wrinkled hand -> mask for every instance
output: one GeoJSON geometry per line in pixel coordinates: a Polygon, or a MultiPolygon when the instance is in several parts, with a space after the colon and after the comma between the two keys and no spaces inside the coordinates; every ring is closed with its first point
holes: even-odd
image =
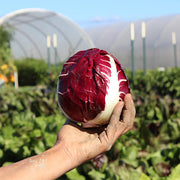
{"type": "Polygon", "coordinates": [[[111,117],[110,120],[109,124],[106,126],[96,128],[92,128],[86,129],[69,120],[68,119],[66,123],[65,124],[61,129],[58,135],[56,145],[60,143],[62,148],[63,148],[67,155],[71,160],[74,164],[74,168],[75,167],[88,160],[91,159],[104,152],[110,150],[110,149],[117,139],[119,137],[127,132],[132,129],[133,123],[135,116],[135,109],[131,94],[127,94],[124,99],[124,102],[119,102],[115,107],[111,117]]]}

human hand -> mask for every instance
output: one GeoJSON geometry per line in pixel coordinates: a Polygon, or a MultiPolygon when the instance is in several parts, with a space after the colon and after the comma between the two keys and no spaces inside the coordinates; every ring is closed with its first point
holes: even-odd
{"type": "Polygon", "coordinates": [[[73,168],[88,160],[89,160],[106,151],[110,150],[112,146],[117,139],[119,137],[127,132],[132,128],[135,115],[135,109],[131,94],[127,94],[124,99],[124,102],[119,102],[115,107],[111,117],[108,125],[103,127],[93,128],[86,129],[76,123],[72,121],[68,120],[65,124],[61,129],[58,135],[56,145],[62,144],[60,147],[64,149],[65,153],[69,159],[72,164],[72,168],[73,168]]]}
{"type": "Polygon", "coordinates": [[[135,110],[133,101],[131,95],[127,94],[124,99],[124,102],[119,102],[114,109],[108,125],[103,127],[93,128],[86,129],[78,125],[74,122],[68,120],[64,126],[61,129],[58,135],[56,144],[51,148],[44,152],[40,154],[23,160],[8,166],[0,168],[0,179],[4,179],[11,180],[12,178],[17,180],[24,179],[31,180],[42,179],[46,180],[53,179],[57,178],[66,172],[76,167],[86,161],[93,158],[102,153],[109,150],[112,146],[118,137],[122,135],[128,131],[132,128],[135,115],[135,110]]]}

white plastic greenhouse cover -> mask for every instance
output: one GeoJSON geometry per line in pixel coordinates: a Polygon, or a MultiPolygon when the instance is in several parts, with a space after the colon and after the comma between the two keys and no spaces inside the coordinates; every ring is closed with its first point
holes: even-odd
{"type": "MultiPolygon", "coordinates": [[[[147,69],[151,69],[159,67],[174,67],[174,51],[172,43],[172,32],[175,32],[176,36],[177,46],[177,60],[178,68],[180,65],[180,14],[176,15],[172,15],[153,18],[142,20],[138,20],[134,22],[135,34],[134,46],[135,64],[135,69],[143,69],[143,47],[141,29],[143,20],[146,24],[146,63],[147,69]]],[[[123,66],[125,68],[131,69],[132,65],[131,60],[131,51],[130,28],[130,22],[124,21],[103,25],[96,27],[87,28],[86,31],[92,39],[95,45],[100,48],[106,50],[114,55],[119,61],[123,66]]]]}
{"type": "Polygon", "coordinates": [[[54,63],[53,35],[56,34],[57,38],[57,61],[64,61],[72,55],[78,51],[94,47],[94,45],[89,37],[86,32],[85,32],[76,24],[64,16],[60,14],[50,11],[42,9],[22,9],[9,14],[1,18],[0,19],[0,25],[8,26],[8,27],[12,28],[13,33],[13,37],[10,44],[13,54],[13,56],[17,59],[25,57],[32,58],[42,59],[47,60],[48,55],[47,50],[47,36],[49,35],[51,38],[50,59],[51,63],[54,63]]]}

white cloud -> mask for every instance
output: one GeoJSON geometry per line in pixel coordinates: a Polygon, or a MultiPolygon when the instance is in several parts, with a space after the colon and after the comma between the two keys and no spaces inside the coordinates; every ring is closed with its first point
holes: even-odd
{"type": "Polygon", "coordinates": [[[99,16],[96,16],[92,18],[89,20],[92,22],[103,22],[105,19],[104,18],[99,16]]]}

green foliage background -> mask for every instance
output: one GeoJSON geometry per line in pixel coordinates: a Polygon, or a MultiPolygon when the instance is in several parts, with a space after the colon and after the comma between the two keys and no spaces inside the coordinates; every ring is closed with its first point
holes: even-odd
{"type": "MultiPolygon", "coordinates": [[[[80,180],[90,179],[97,180],[125,180],[123,179],[132,180],[160,180],[175,180],[180,178],[180,78],[180,68],[170,68],[164,71],[152,70],[147,71],[145,76],[142,71],[137,71],[134,79],[131,78],[131,71],[125,70],[130,81],[131,91],[135,104],[137,112],[133,130],[120,137],[110,151],[104,154],[103,157],[105,161],[97,167],[93,160],[82,165],[60,177],[59,179],[80,180]]],[[[0,165],[3,166],[40,153],[53,146],[58,132],[65,121],[65,117],[61,113],[58,108],[56,96],[56,87],[58,75],[62,66],[60,66],[57,72],[53,67],[49,73],[46,65],[41,61],[29,60],[16,62],[17,68],[21,74],[20,76],[23,87],[16,89],[12,87],[5,87],[0,90],[0,165]],[[35,80],[27,79],[32,73],[36,76],[35,80]]]]}
{"type": "Polygon", "coordinates": [[[12,37],[13,32],[12,31],[10,27],[6,26],[7,27],[1,26],[0,27],[0,66],[3,63],[8,63],[9,60],[12,60],[12,54],[10,48],[10,40],[12,37]]]}
{"type": "MultiPolygon", "coordinates": [[[[136,108],[136,116],[134,126],[132,130],[119,138],[110,151],[100,156],[100,160],[97,166],[97,161],[94,159],[76,168],[59,178],[61,180],[149,180],[180,180],[180,77],[180,68],[169,68],[164,71],[154,70],[148,70],[144,76],[142,71],[137,71],[134,80],[131,76],[131,71],[125,70],[129,79],[132,93],[136,108]]],[[[66,118],[60,112],[57,105],[56,88],[59,73],[63,64],[59,64],[57,69],[52,66],[48,69],[46,63],[42,60],[38,60],[29,58],[18,61],[13,61],[17,68],[19,76],[20,89],[14,89],[10,84],[0,89],[0,166],[4,166],[20,160],[40,153],[53,146],[58,132],[64,123],[66,118]]],[[[13,32],[9,29],[0,26],[0,65],[12,62],[12,56],[9,44],[13,32]]]]}

